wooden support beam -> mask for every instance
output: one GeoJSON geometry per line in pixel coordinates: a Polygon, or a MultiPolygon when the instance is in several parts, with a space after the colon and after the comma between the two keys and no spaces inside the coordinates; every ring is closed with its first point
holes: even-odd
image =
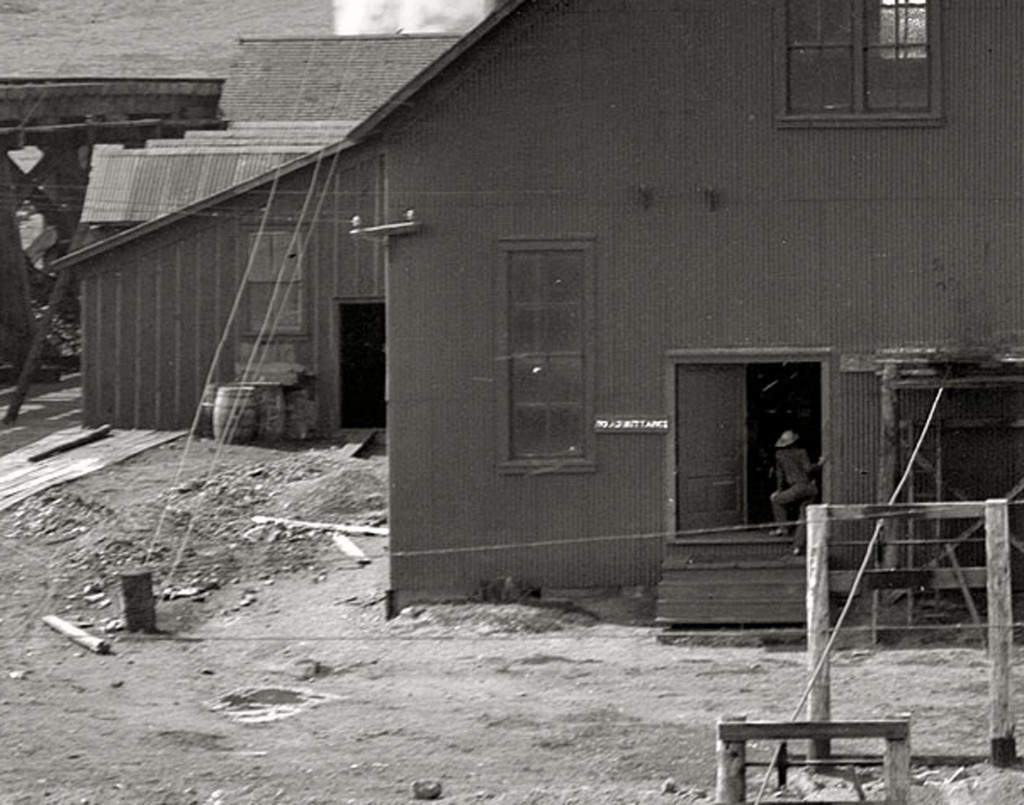
{"type": "Polygon", "coordinates": [[[829,506],[829,515],[832,520],[840,521],[875,519],[916,519],[931,520],[984,518],[985,514],[985,504],[977,501],[941,501],[928,503],[878,504],[833,504],[829,506]]]}
{"type": "Polygon", "coordinates": [[[991,763],[997,767],[1009,767],[1016,762],[1015,727],[1012,705],[1012,660],[1013,628],[1011,574],[1009,551],[1009,508],[1007,499],[986,500],[985,530],[988,572],[988,653],[991,671],[990,682],[990,719],[991,763]]]}
{"type": "Polygon", "coordinates": [[[855,740],[878,738],[886,740],[906,740],[910,738],[910,723],[908,715],[899,717],[868,720],[804,721],[785,721],[730,719],[720,721],[718,725],[718,737],[725,742],[745,740],[771,741],[778,740],[811,740],[822,739],[855,740]]]}
{"type": "Polygon", "coordinates": [[[40,321],[37,325],[27,354],[22,365],[15,391],[11,398],[2,422],[7,426],[14,423],[27,396],[32,379],[42,360],[46,343],[50,337],[60,300],[70,286],[74,269],[67,268],[60,271],[50,293],[47,306],[40,321]]]}
{"type": "MultiPolygon", "coordinates": [[[[927,575],[924,588],[930,590],[956,590],[961,588],[961,579],[968,589],[984,590],[987,584],[987,570],[983,567],[965,567],[961,566],[959,576],[953,568],[933,567],[924,570],[927,575]]],[[[920,581],[919,570],[912,576],[903,576],[904,571],[894,570],[879,569],[866,571],[862,583],[864,589],[899,589],[901,585],[888,579],[903,578],[912,581],[920,581]]],[[[857,573],[852,570],[839,570],[829,572],[830,590],[835,593],[849,593],[857,573]]]]}
{"type": "Polygon", "coordinates": [[[972,624],[981,625],[981,618],[962,567],[956,555],[955,549],[947,543],[944,546],[944,551],[950,563],[964,602],[967,607],[972,619],[972,624]]]}
{"type": "MultiPolygon", "coordinates": [[[[831,717],[830,692],[830,659],[826,653],[831,625],[828,562],[829,507],[824,505],[812,505],[807,508],[807,557],[806,561],[807,579],[806,603],[807,607],[807,658],[810,687],[807,703],[807,719],[813,721],[828,721],[831,717]]],[[[825,759],[831,754],[828,740],[812,740],[809,746],[808,757],[814,759],[825,759]]]]}
{"type": "Polygon", "coordinates": [[[22,249],[16,216],[17,203],[13,194],[13,166],[9,159],[4,158],[0,160],[0,290],[0,357],[9,361],[20,369],[31,348],[33,325],[27,262],[22,249]]]}
{"type": "MultiPolygon", "coordinates": [[[[879,466],[876,481],[876,501],[881,504],[891,500],[897,484],[899,441],[898,399],[894,384],[898,375],[898,367],[892,363],[885,363],[882,369],[879,386],[881,440],[879,448],[879,466]]],[[[899,565],[898,547],[894,544],[896,539],[889,540],[884,532],[879,536],[882,547],[882,562],[884,567],[895,567],[899,565]]]]}

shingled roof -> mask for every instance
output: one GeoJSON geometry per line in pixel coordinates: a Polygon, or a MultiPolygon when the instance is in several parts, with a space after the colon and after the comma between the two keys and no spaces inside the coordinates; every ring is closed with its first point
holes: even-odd
{"type": "Polygon", "coordinates": [[[221,108],[230,125],[224,131],[190,131],[180,140],[150,141],[145,148],[98,147],[93,151],[91,174],[81,219],[84,224],[125,226],[164,215],[272,169],[303,154],[343,140],[350,129],[377,108],[460,39],[455,35],[364,36],[242,40],[221,97],[221,108]]]}
{"type": "Polygon", "coordinates": [[[223,115],[230,121],[311,120],[361,120],[373,112],[428,65],[458,41],[458,36],[436,34],[388,35],[269,39],[265,38],[241,39],[221,97],[223,115]]]}

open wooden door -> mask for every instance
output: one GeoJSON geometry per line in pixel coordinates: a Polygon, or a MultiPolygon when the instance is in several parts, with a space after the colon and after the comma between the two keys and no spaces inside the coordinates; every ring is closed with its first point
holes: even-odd
{"type": "Polygon", "coordinates": [[[687,365],[677,367],[676,421],[677,425],[676,466],[676,496],[677,528],[681,530],[735,526],[746,522],[745,500],[746,436],[745,398],[746,394],[746,369],[739,365],[687,365]]]}

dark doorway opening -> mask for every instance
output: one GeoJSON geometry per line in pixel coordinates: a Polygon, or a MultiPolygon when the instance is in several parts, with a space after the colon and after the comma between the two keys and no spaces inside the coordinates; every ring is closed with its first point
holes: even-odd
{"type": "Polygon", "coordinates": [[[820,454],[822,439],[821,363],[800,361],[715,364],[680,364],[677,369],[677,438],[676,497],[677,527],[681,530],[717,529],[772,522],[770,495],[775,488],[774,468],[775,444],[784,430],[795,430],[813,462],[820,454]]]}
{"type": "Polygon", "coordinates": [[[817,459],[821,452],[821,364],[812,362],[750,363],[746,368],[748,522],[754,523],[769,522],[772,518],[769,496],[775,487],[774,468],[774,444],[785,430],[794,430],[800,437],[800,443],[807,451],[812,461],[817,459]]]}
{"type": "Polygon", "coordinates": [[[355,302],[340,304],[340,339],[341,427],[346,428],[386,428],[385,386],[386,381],[385,318],[385,304],[377,302],[355,302]]]}

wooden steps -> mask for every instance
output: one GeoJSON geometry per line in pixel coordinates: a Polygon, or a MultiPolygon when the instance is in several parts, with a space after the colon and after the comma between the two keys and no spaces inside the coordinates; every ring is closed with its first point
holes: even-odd
{"type": "Polygon", "coordinates": [[[705,537],[678,539],[667,542],[658,591],[656,622],[668,626],[732,625],[737,626],[804,624],[806,617],[806,573],[803,557],[790,555],[791,541],[787,538],[770,538],[761,532],[751,531],[705,537]]]}

